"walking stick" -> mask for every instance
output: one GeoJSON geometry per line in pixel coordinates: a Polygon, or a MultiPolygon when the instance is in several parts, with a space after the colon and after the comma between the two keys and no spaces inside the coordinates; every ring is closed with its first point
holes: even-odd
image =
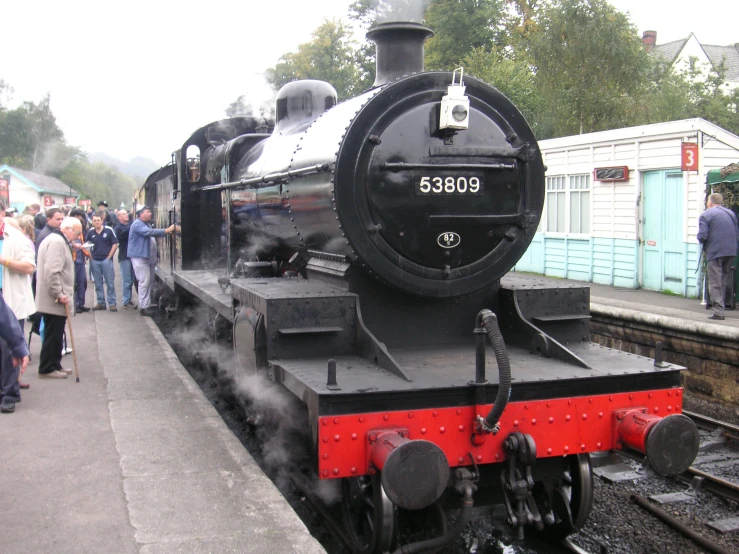
{"type": "Polygon", "coordinates": [[[68,301],[65,306],[71,341],[76,381],[78,383],[80,382],[78,364],[76,354],[76,350],[71,320],[70,314],[69,303],[68,301]]]}

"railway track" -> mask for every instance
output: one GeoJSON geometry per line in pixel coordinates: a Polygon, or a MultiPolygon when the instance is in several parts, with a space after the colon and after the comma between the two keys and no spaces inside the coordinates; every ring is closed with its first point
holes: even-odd
{"type": "Polygon", "coordinates": [[[718,420],[693,412],[683,410],[683,414],[687,416],[695,422],[699,429],[714,431],[721,430],[722,435],[727,438],[733,440],[739,440],[739,425],[735,425],[730,423],[718,420]]]}

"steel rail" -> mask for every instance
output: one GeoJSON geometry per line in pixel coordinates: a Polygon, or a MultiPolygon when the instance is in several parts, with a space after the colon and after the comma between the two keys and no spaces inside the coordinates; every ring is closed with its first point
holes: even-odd
{"type": "Polygon", "coordinates": [[[729,550],[711,541],[681,521],[671,516],[663,510],[651,504],[647,499],[637,495],[631,495],[630,500],[644,509],[684,536],[692,541],[706,551],[715,554],[730,554],[729,550]]]}
{"type": "Polygon", "coordinates": [[[323,519],[326,525],[345,545],[350,546],[351,542],[347,536],[346,531],[343,524],[331,513],[331,509],[324,504],[318,497],[308,491],[301,485],[296,477],[291,475],[290,480],[297,491],[302,492],[305,502],[310,505],[323,519]]]}
{"type": "Polygon", "coordinates": [[[561,544],[566,550],[575,554],[590,554],[588,551],[578,546],[571,541],[571,539],[567,538],[562,541],[561,544]]]}
{"type": "Polygon", "coordinates": [[[718,429],[722,430],[723,435],[732,440],[739,440],[739,425],[735,425],[727,422],[714,419],[691,411],[683,410],[682,413],[692,419],[699,428],[706,430],[713,431],[718,429]]]}
{"type": "MultiPolygon", "coordinates": [[[[701,483],[700,488],[727,500],[739,503],[739,485],[711,474],[702,471],[692,466],[684,472],[673,477],[685,483],[692,484],[695,478],[701,478],[701,483]]],[[[621,450],[617,453],[639,462],[645,462],[645,455],[635,451],[621,450]]]]}

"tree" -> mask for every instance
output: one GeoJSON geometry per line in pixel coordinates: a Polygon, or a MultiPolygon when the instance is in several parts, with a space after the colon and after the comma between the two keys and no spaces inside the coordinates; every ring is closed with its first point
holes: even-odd
{"type": "Polygon", "coordinates": [[[434,0],[427,9],[424,22],[436,35],[427,41],[425,55],[425,65],[428,70],[439,70],[450,71],[461,65],[463,59],[474,50],[481,48],[489,49],[496,44],[498,32],[497,25],[501,18],[502,0],[434,0]]]}
{"type": "Polygon", "coordinates": [[[336,88],[339,98],[343,100],[353,96],[360,91],[360,75],[356,66],[356,55],[355,46],[351,36],[351,29],[342,21],[334,19],[325,21],[312,33],[312,40],[299,46],[297,52],[284,54],[274,68],[267,69],[266,77],[268,82],[277,88],[297,79],[315,79],[327,81],[336,88]]]}
{"type": "Polygon", "coordinates": [[[543,138],[590,132],[625,126],[636,123],[628,117],[628,105],[646,91],[650,63],[636,30],[625,15],[617,11],[604,0],[556,0],[550,4],[545,5],[536,18],[536,29],[525,41],[529,56],[535,71],[537,87],[541,97],[548,100],[540,105],[539,116],[546,120],[543,138]]]}
{"type": "Polygon", "coordinates": [[[493,86],[506,96],[523,114],[536,133],[536,119],[540,101],[535,81],[535,76],[530,65],[524,60],[515,57],[501,48],[486,49],[481,47],[469,52],[461,61],[466,73],[474,76],[493,86]]]}

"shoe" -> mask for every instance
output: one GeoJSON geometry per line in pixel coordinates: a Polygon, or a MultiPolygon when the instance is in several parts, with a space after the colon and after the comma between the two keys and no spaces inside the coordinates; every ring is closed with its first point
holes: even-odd
{"type": "Polygon", "coordinates": [[[73,352],[73,349],[69,348],[66,348],[62,350],[62,354],[63,356],[69,354],[73,352]]]}
{"type": "Polygon", "coordinates": [[[89,308],[83,306],[79,306],[81,307],[76,307],[76,312],[81,313],[92,311],[89,308]]]}
{"type": "Polygon", "coordinates": [[[109,311],[113,312],[117,312],[117,309],[116,305],[110,305],[109,310],[109,311]]]}
{"type": "Polygon", "coordinates": [[[96,311],[101,310],[106,310],[106,306],[103,304],[95,304],[97,305],[93,306],[92,310],[96,311]]]}
{"type": "Polygon", "coordinates": [[[30,389],[30,384],[19,381],[19,388],[25,390],[30,389]]]}
{"type": "Polygon", "coordinates": [[[129,310],[133,310],[137,309],[137,306],[135,304],[131,303],[128,303],[121,306],[125,309],[129,310]]]}
{"type": "Polygon", "coordinates": [[[725,317],[723,316],[719,316],[714,314],[714,315],[709,316],[708,319],[713,320],[725,320],[725,317]]]}
{"type": "Polygon", "coordinates": [[[0,404],[0,412],[5,413],[13,413],[15,409],[15,402],[11,400],[7,399],[3,399],[2,404],[0,404]]]}
{"type": "MultiPolygon", "coordinates": [[[[59,370],[58,371],[63,373],[67,375],[71,375],[73,372],[73,370],[68,368],[62,368],[59,370]]],[[[71,352],[71,349],[69,349],[69,352],[71,352]]]]}
{"type": "Polygon", "coordinates": [[[66,372],[60,371],[51,371],[53,372],[43,374],[39,373],[38,377],[41,379],[65,379],[69,376],[66,372]]]}
{"type": "Polygon", "coordinates": [[[140,308],[140,313],[142,316],[146,316],[151,317],[152,315],[152,311],[151,313],[150,308],[142,308],[141,310],[140,308]]]}

